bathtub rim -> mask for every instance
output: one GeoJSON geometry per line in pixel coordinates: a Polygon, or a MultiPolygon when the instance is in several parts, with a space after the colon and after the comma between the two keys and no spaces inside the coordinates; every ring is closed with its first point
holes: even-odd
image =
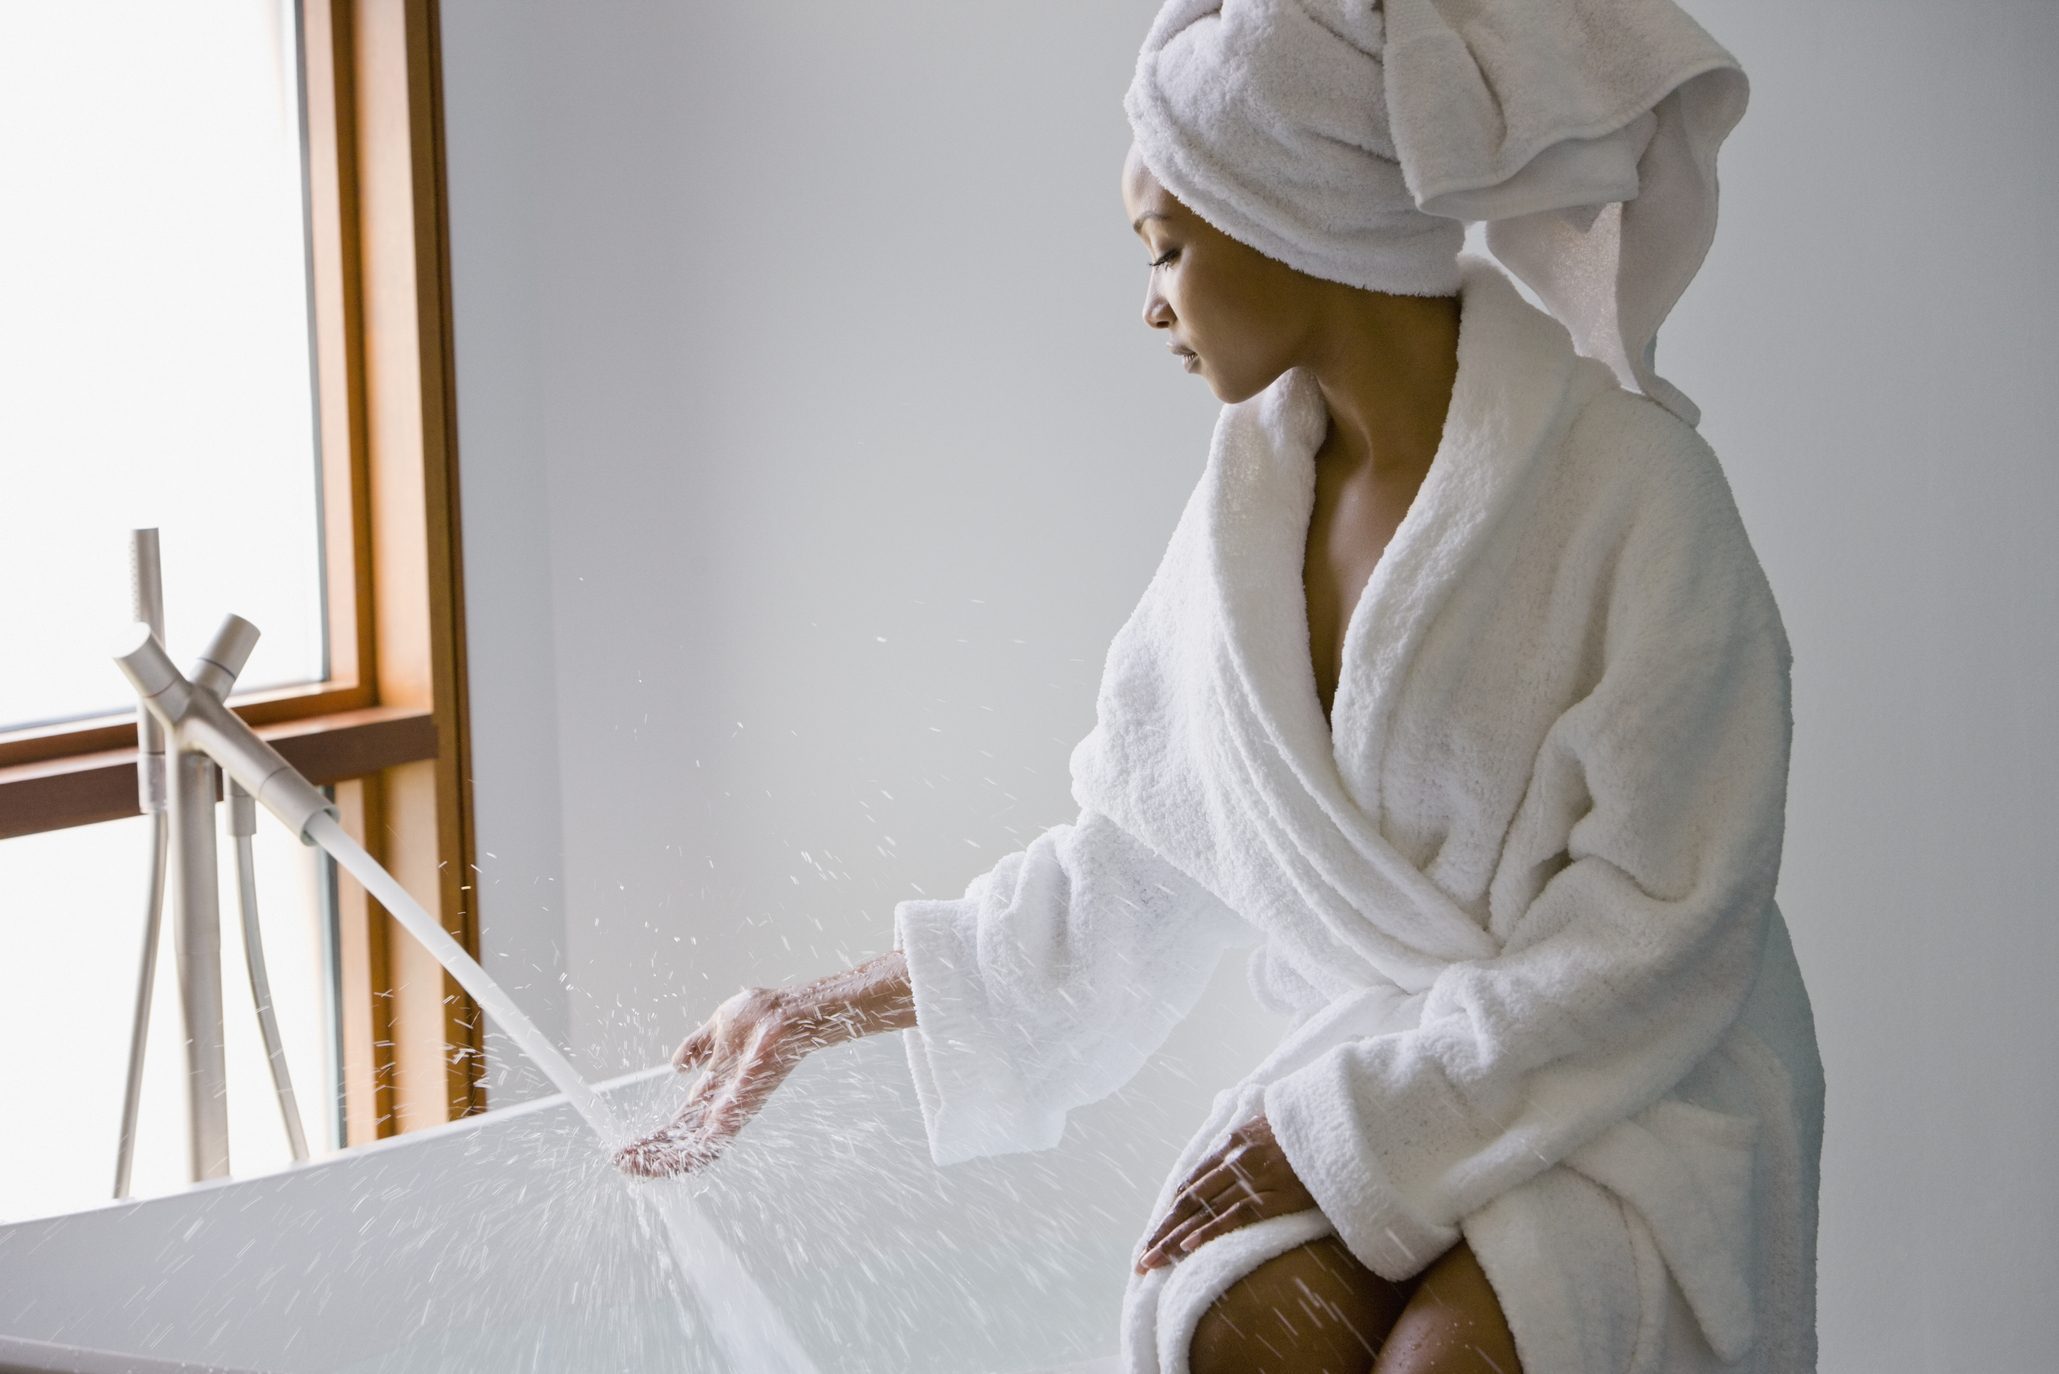
{"type": "MultiPolygon", "coordinates": [[[[194,1182],[172,1191],[125,1199],[106,1198],[60,1211],[0,1219],[0,1234],[17,1227],[58,1223],[66,1219],[118,1209],[134,1209],[172,1200],[203,1196],[225,1188],[315,1173],[394,1149],[478,1130],[489,1124],[506,1122],[561,1106],[569,1109],[571,1104],[561,1091],[396,1135],[345,1147],[318,1159],[290,1163],[268,1171],[194,1182]]],[[[595,1081],[591,1086],[603,1098],[614,1092],[676,1072],[668,1062],[595,1081]]],[[[204,1370],[203,1366],[163,1365],[164,1369],[204,1370]]],[[[7,1374],[8,1366],[0,1361],[0,1374],[7,1374]]]]}
{"type": "Polygon", "coordinates": [[[0,1335],[0,1374],[260,1374],[254,1370],[178,1361],[167,1361],[94,1347],[72,1346],[0,1335]]]}

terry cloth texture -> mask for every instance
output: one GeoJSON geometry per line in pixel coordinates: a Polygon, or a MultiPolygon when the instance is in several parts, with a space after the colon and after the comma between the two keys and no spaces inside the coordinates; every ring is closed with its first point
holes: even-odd
{"type": "Polygon", "coordinates": [[[1112,1092],[1161,1044],[1227,949],[1250,945],[1256,990],[1296,1021],[1267,1062],[1219,1094],[1139,1228],[1139,1245],[1193,1165],[1260,1106],[1320,1210],[1226,1233],[1172,1266],[1128,1279],[1123,1330],[1128,1369],[1176,1374],[1207,1301],[1259,1261],[1328,1228],[1382,1277],[1408,1279],[1465,1236],[1502,1298],[1527,1374],[1726,1370],[1789,1374],[1814,1369],[1816,1208],[1823,1086],[1809,1003],[1776,901],[1791,723],[1789,641],[1716,456],[1693,428],[1617,382],[1487,259],[1466,255],[1452,407],[1427,477],[1351,615],[1331,723],[1316,695],[1301,575],[1325,410],[1312,378],[1296,370],[1219,416],[1205,469],[1137,606],[1108,649],[1093,729],[1070,756],[1077,813],[949,899],[903,901],[894,914],[918,1012],[906,1045],[936,1162],[1055,1144],[1068,1110],[1112,1092]]]}
{"type": "Polygon", "coordinates": [[[1695,426],[1700,410],[1655,370],[1656,332],[1704,261],[1716,229],[1718,148],[1745,113],[1749,84],[1737,60],[1671,0],[1166,0],[1144,40],[1123,104],[1144,162],[1173,195],[1222,232],[1308,275],[1393,294],[1454,295],[1465,222],[1487,222],[1487,248],[1567,327],[1580,351],[1607,363],[1620,379],[1695,426]]]}

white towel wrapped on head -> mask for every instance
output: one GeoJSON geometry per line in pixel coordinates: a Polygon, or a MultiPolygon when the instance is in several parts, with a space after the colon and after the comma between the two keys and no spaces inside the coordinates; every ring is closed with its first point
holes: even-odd
{"type": "Polygon", "coordinates": [[[1452,295],[1465,221],[1487,221],[1487,246],[1568,327],[1578,347],[1693,426],[1699,409],[1654,370],[1656,333],[1707,255],[1717,221],[1717,150],[1744,114],[1749,85],[1736,59],[1670,0],[1167,0],[1147,33],[1124,104],[1144,163],[1177,198],[1222,232],[1306,274],[1392,294],[1452,295]]]}

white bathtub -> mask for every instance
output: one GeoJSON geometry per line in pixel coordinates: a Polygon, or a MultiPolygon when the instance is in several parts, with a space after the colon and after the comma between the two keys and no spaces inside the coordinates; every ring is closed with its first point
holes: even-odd
{"type": "MultiPolygon", "coordinates": [[[[557,1371],[742,1369],[704,1338],[710,1315],[669,1287],[633,1220],[636,1208],[568,1107],[552,1097],[404,1137],[279,1174],[200,1187],[184,1194],[0,1227],[0,1369],[331,1371],[557,1371]]],[[[1052,1151],[937,1169],[929,1162],[898,1036],[886,1035],[809,1059],[704,1182],[705,1213],[821,1370],[905,1374],[1105,1368],[1114,1356],[1123,1274],[1157,1188],[1207,1093],[1167,1078],[1076,1113],[1065,1144],[1052,1151]]],[[[662,1069],[606,1085],[624,1119],[656,1122],[681,1085],[662,1069]]]]}

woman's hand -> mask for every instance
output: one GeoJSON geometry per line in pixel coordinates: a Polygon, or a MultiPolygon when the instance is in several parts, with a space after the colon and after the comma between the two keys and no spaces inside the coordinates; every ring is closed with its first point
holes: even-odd
{"type": "Polygon", "coordinates": [[[722,1004],[708,1021],[678,1047],[673,1056],[674,1068],[683,1073],[705,1065],[707,1072],[686,1104],[666,1127],[619,1150],[614,1161],[624,1172],[645,1177],[666,1177],[699,1168],[713,1161],[806,1054],[814,1049],[871,1034],[915,1025],[913,994],[903,952],[894,950],[854,967],[789,989],[745,988],[722,1004]]]}
{"type": "Polygon", "coordinates": [[[644,1177],[663,1177],[690,1171],[712,1162],[807,1053],[826,1041],[812,1007],[784,990],[746,987],[723,1003],[707,1022],[678,1046],[671,1062],[682,1074],[705,1065],[707,1072],[686,1104],[664,1128],[617,1151],[615,1162],[623,1172],[644,1177]]]}
{"type": "Polygon", "coordinates": [[[1139,1274],[1173,1261],[1220,1234],[1264,1219],[1316,1207],[1315,1200],[1295,1175],[1262,1112],[1233,1131],[1224,1145],[1198,1164],[1175,1197],[1168,1213],[1151,1235],[1135,1270],[1139,1274]]]}

